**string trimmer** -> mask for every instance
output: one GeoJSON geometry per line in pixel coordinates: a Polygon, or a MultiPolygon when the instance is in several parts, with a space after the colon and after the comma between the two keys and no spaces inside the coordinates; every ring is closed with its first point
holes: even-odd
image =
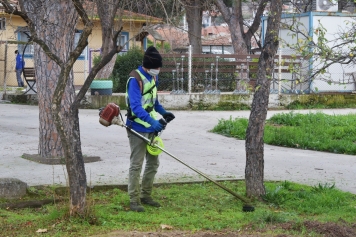
{"type": "Polygon", "coordinates": [[[244,203],[243,210],[245,212],[249,212],[254,211],[254,207],[250,204],[250,200],[243,196],[238,194],[237,193],[222,185],[207,175],[197,169],[192,167],[181,160],[169,152],[164,149],[162,141],[160,137],[156,136],[150,140],[132,129],[125,124],[121,114],[119,106],[114,103],[109,103],[107,106],[100,110],[99,117],[100,115],[99,122],[106,127],[113,124],[118,125],[124,127],[131,132],[142,139],[148,143],[147,148],[150,153],[154,155],[158,155],[162,151],[176,160],[202,176],[212,182],[219,187],[223,189],[231,194],[240,200],[244,203]]]}

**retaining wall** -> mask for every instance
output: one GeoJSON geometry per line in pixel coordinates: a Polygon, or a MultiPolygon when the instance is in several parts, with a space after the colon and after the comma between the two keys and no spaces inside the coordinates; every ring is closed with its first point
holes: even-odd
{"type": "MultiPolygon", "coordinates": [[[[166,109],[181,110],[232,110],[247,109],[251,105],[253,98],[253,94],[234,94],[230,93],[222,94],[205,94],[201,93],[189,94],[179,94],[159,93],[159,99],[161,103],[166,109]]],[[[356,106],[356,94],[349,94],[343,93],[341,94],[309,94],[303,95],[279,94],[270,94],[268,107],[271,109],[283,109],[292,104],[300,104],[305,105],[322,104],[335,107],[345,105],[356,106]]],[[[119,105],[121,109],[126,109],[124,94],[102,95],[89,95],[88,93],[82,101],[82,108],[89,108],[94,109],[106,106],[108,103],[113,102],[119,105]]],[[[37,104],[37,95],[28,95],[6,94],[3,99],[14,103],[37,104]]]]}

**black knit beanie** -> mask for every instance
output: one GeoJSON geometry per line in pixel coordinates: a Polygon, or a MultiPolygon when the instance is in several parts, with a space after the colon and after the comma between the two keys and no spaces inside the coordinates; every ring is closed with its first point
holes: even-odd
{"type": "Polygon", "coordinates": [[[161,67],[162,67],[162,58],[161,56],[155,47],[152,46],[148,47],[144,55],[143,62],[142,66],[148,69],[155,69],[161,67]]]}

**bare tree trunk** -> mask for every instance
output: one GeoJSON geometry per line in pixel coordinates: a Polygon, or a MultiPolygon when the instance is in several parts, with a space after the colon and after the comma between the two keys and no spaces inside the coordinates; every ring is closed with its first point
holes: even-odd
{"type": "MultiPolygon", "coordinates": [[[[39,144],[38,149],[39,155],[44,158],[64,157],[64,153],[61,141],[55,125],[53,122],[53,119],[51,111],[52,99],[53,94],[56,87],[59,76],[61,69],[55,62],[51,61],[48,57],[38,45],[34,45],[35,49],[35,53],[34,58],[35,60],[34,65],[40,65],[35,67],[37,80],[37,89],[39,112],[39,144]]],[[[69,110],[69,105],[68,103],[70,99],[66,98],[66,102],[63,103],[63,108],[69,110]]],[[[65,95],[67,97],[70,95],[65,95]]],[[[74,92],[73,90],[72,96],[74,92]]]]}
{"type": "Polygon", "coordinates": [[[267,113],[270,89],[270,78],[271,78],[274,66],[274,58],[278,48],[279,43],[278,34],[280,26],[281,13],[282,9],[282,0],[271,0],[271,13],[268,19],[267,28],[265,39],[265,43],[259,61],[259,68],[257,73],[258,77],[255,88],[255,92],[252,104],[248,127],[246,133],[246,166],[245,170],[246,188],[247,197],[259,197],[265,194],[264,179],[264,141],[263,137],[264,133],[264,127],[267,113]]]}
{"type": "MultiPolygon", "coordinates": [[[[108,55],[111,50],[116,47],[117,43],[113,41],[114,35],[119,33],[117,32],[113,32],[113,28],[114,18],[118,9],[118,5],[121,1],[108,0],[109,4],[102,4],[102,0],[95,0],[98,12],[100,16],[101,21],[100,21],[102,29],[102,43],[103,47],[101,52],[102,56],[108,55]],[[109,12],[111,14],[106,14],[109,12]]],[[[112,72],[116,62],[117,54],[115,54],[112,58],[97,74],[97,78],[109,78],[112,72]]]]}
{"type": "Polygon", "coordinates": [[[73,75],[70,64],[64,65],[69,60],[70,54],[74,47],[74,42],[75,28],[77,24],[78,14],[71,0],[42,1],[40,0],[35,0],[31,2],[27,1],[20,2],[23,9],[25,9],[28,16],[36,26],[34,33],[43,41],[35,46],[35,66],[38,88],[40,119],[40,134],[39,151],[42,156],[49,157],[64,157],[66,161],[66,165],[70,190],[70,215],[83,214],[85,210],[86,186],[86,177],[83,159],[81,149],[78,112],[77,108],[70,108],[75,98],[75,91],[73,83],[73,75]],[[58,62],[54,62],[42,48],[48,48],[52,54],[57,55],[58,62]]]}
{"type": "Polygon", "coordinates": [[[189,1],[185,1],[186,5],[185,7],[186,11],[186,16],[188,24],[188,32],[189,42],[192,47],[192,53],[197,54],[201,54],[202,52],[201,32],[202,28],[202,16],[203,8],[202,1],[200,0],[187,0],[189,1]]]}
{"type": "MultiPolygon", "coordinates": [[[[47,56],[40,46],[35,45],[34,54],[38,93],[39,103],[39,115],[40,119],[39,132],[39,154],[43,157],[49,158],[54,157],[64,157],[64,152],[61,140],[53,120],[51,111],[52,107],[52,98],[58,82],[61,70],[61,67],[47,56]]],[[[37,34],[44,39],[44,43],[57,55],[61,55],[63,61],[67,60],[68,55],[63,55],[60,48],[72,49],[74,41],[74,32],[68,32],[70,26],[74,30],[78,19],[77,12],[73,9],[63,7],[63,4],[70,4],[72,7],[71,1],[67,0],[55,1],[50,1],[45,4],[40,0],[35,0],[31,3],[28,1],[24,1],[24,6],[29,16],[35,22],[37,34]],[[53,18],[51,23],[49,19],[47,23],[42,22],[50,15],[53,18]],[[69,17],[63,19],[63,14],[69,17]],[[63,25],[68,27],[57,27],[63,25]],[[72,20],[68,21],[68,18],[72,20]]],[[[73,84],[73,77],[71,76],[70,81],[67,86],[63,99],[61,106],[63,111],[68,111],[75,96],[75,90],[73,84]]]]}
{"type": "Polygon", "coordinates": [[[246,54],[248,53],[247,49],[247,45],[243,39],[244,31],[242,14],[242,10],[241,1],[234,1],[233,3],[231,16],[230,20],[229,29],[231,33],[232,45],[234,49],[234,52],[240,54],[246,54]]]}
{"type": "Polygon", "coordinates": [[[112,72],[114,68],[117,57],[117,54],[115,54],[112,58],[108,63],[108,64],[104,65],[106,66],[102,68],[98,73],[96,77],[97,78],[109,78],[112,73],[112,72]]]}
{"type": "Polygon", "coordinates": [[[225,5],[224,0],[214,0],[217,6],[222,14],[224,21],[228,24],[231,35],[232,45],[236,54],[246,54],[250,52],[251,46],[251,38],[256,32],[259,28],[260,24],[260,19],[262,15],[265,8],[266,4],[269,0],[260,0],[256,13],[253,24],[249,28],[247,32],[245,32],[243,23],[244,19],[243,18],[242,11],[241,0],[233,0],[231,10],[225,5]]]}
{"type": "Polygon", "coordinates": [[[66,123],[67,129],[64,134],[66,138],[66,165],[70,190],[70,215],[82,215],[85,213],[86,201],[86,194],[87,182],[84,161],[81,148],[78,109],[72,107],[69,111],[65,113],[62,123],[66,123]]]}
{"type": "Polygon", "coordinates": [[[248,53],[250,53],[252,48],[252,38],[259,29],[261,21],[261,18],[265,9],[265,7],[270,0],[260,0],[256,11],[254,20],[250,27],[248,29],[246,33],[244,29],[242,32],[243,39],[247,48],[248,53]]]}

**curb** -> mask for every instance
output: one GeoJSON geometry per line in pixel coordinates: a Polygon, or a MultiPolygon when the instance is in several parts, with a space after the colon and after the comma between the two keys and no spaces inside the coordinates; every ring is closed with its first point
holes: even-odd
{"type": "MultiPolygon", "coordinates": [[[[24,153],[22,156],[24,159],[39,163],[43,164],[54,165],[60,165],[65,164],[65,158],[44,158],[37,154],[28,154],[24,153]]],[[[94,162],[101,161],[101,158],[98,156],[83,156],[84,163],[90,163],[94,162]]]]}

